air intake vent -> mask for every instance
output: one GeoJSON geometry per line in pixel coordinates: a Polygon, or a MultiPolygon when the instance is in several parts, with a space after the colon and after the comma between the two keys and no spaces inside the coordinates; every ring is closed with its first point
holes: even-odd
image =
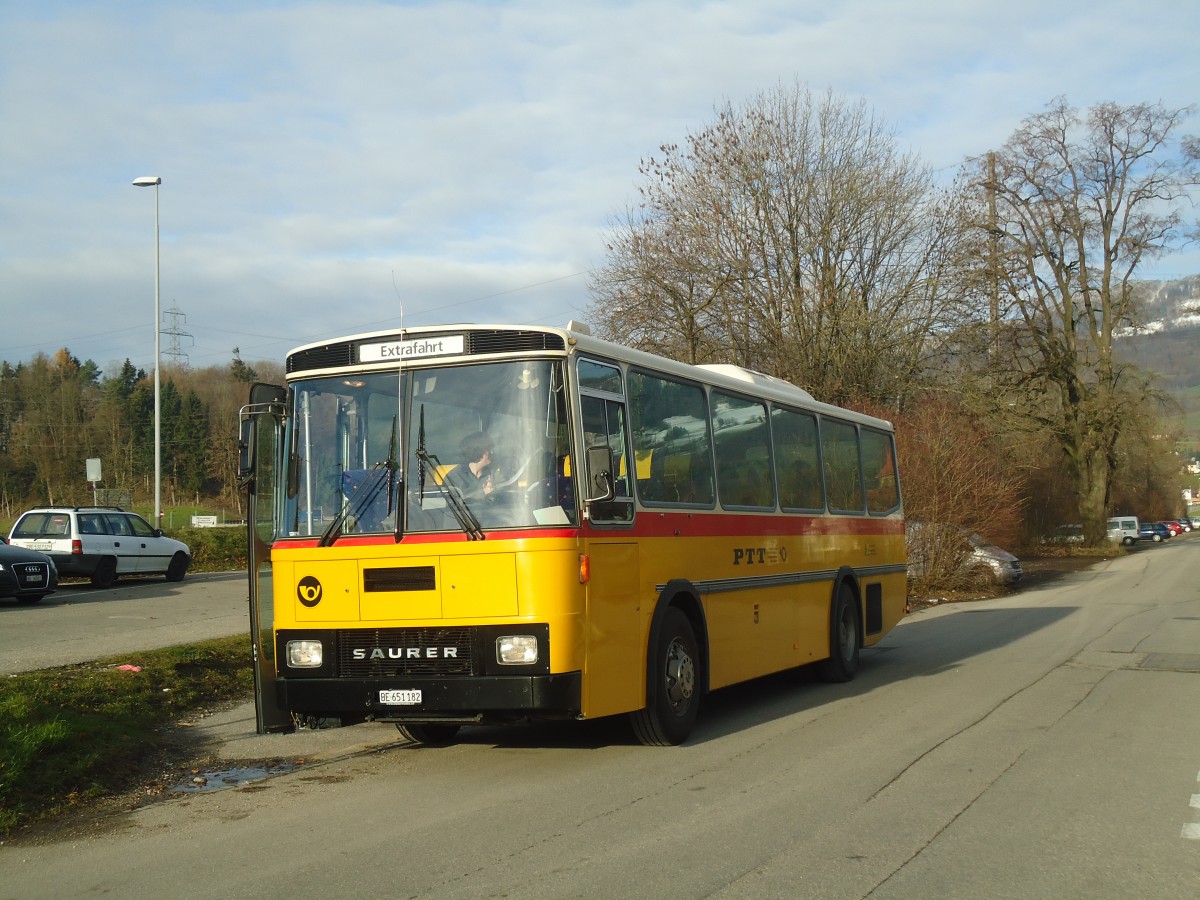
{"type": "Polygon", "coordinates": [[[353,357],[353,344],[346,342],[341,342],[308,349],[291,355],[286,360],[286,371],[290,373],[315,369],[342,367],[352,365],[355,361],[353,357]]]}
{"type": "Polygon", "coordinates": [[[372,568],[363,569],[364,592],[385,592],[430,591],[436,588],[435,570],[433,566],[416,566],[412,567],[372,568]]]}
{"type": "Polygon", "coordinates": [[[565,349],[565,343],[560,335],[543,332],[506,331],[482,331],[469,333],[468,353],[478,354],[565,349]]]}

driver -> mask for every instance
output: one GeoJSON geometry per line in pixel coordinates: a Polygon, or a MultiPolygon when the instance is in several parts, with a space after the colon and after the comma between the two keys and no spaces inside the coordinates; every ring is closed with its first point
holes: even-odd
{"type": "Polygon", "coordinates": [[[447,474],[446,479],[456,487],[466,500],[490,497],[494,490],[493,478],[491,470],[492,459],[491,442],[484,432],[469,434],[462,439],[460,446],[459,463],[447,474]]]}

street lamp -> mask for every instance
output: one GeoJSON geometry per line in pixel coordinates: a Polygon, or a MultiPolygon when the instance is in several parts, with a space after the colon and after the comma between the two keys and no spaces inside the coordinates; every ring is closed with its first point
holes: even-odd
{"type": "Polygon", "coordinates": [[[161,528],[161,411],[160,388],[160,273],[158,188],[162,180],[156,176],[143,176],[135,179],[131,184],[141,187],[154,187],[155,201],[155,290],[154,313],[154,527],[161,528]]]}

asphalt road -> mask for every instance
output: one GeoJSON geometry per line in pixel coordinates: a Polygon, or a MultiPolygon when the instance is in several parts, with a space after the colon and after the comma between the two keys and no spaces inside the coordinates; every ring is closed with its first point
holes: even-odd
{"type": "MultiPolygon", "coordinates": [[[[934,607],[914,614],[865,657],[861,675],[849,685],[823,685],[795,672],[722,691],[709,698],[693,738],[681,748],[637,746],[621,720],[464,731],[461,742],[446,749],[413,749],[382,724],[334,730],[342,743],[318,752],[291,773],[212,793],[184,794],[107,820],[101,827],[39,843],[16,841],[0,846],[0,898],[121,896],[299,898],[313,897],[996,898],[1194,898],[1200,895],[1200,662],[1200,540],[1139,552],[1006,598],[934,607]]],[[[310,753],[303,734],[270,736],[276,747],[310,753]]]]}
{"type": "Polygon", "coordinates": [[[189,574],[183,582],[171,583],[162,578],[120,578],[111,589],[97,590],[84,583],[66,584],[34,605],[18,605],[14,599],[0,599],[0,675],[89,661],[112,655],[249,632],[247,577],[244,573],[217,574],[189,574]]]}

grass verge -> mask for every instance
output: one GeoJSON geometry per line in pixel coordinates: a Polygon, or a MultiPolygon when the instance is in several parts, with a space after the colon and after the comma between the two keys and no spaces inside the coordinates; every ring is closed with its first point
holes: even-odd
{"type": "Polygon", "coordinates": [[[139,652],[77,665],[0,677],[0,835],[128,788],[146,760],[162,748],[167,726],[194,710],[248,696],[254,687],[249,634],[166,648],[139,652]]]}

